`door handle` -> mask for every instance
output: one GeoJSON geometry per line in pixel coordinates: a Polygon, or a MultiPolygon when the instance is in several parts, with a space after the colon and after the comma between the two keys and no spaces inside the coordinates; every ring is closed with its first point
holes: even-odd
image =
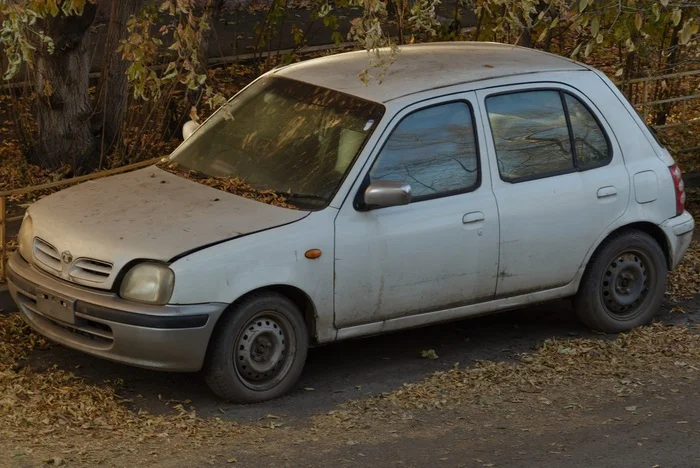
{"type": "Polygon", "coordinates": [[[482,212],[472,212],[465,214],[463,217],[463,224],[475,223],[476,222],[482,221],[486,218],[482,212]]]}
{"type": "Polygon", "coordinates": [[[599,188],[597,192],[597,197],[599,198],[603,198],[613,196],[617,194],[617,189],[613,186],[607,186],[605,187],[599,188]]]}

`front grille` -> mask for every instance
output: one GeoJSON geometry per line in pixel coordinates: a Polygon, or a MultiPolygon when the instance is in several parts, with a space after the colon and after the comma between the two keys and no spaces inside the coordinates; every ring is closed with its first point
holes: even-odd
{"type": "Polygon", "coordinates": [[[58,250],[50,244],[38,237],[34,239],[33,250],[34,257],[42,264],[56,271],[61,271],[61,259],[58,250]]]}
{"type": "Polygon", "coordinates": [[[104,282],[110,275],[112,271],[113,265],[107,262],[93,259],[82,258],[75,261],[70,270],[70,276],[75,279],[96,283],[104,282]]]}
{"type": "Polygon", "coordinates": [[[95,347],[103,347],[107,349],[111,346],[114,340],[111,327],[107,325],[93,320],[76,312],[74,324],[64,323],[53,318],[40,313],[37,307],[36,298],[29,294],[19,291],[18,298],[23,311],[35,322],[39,322],[44,327],[48,327],[54,332],[62,335],[77,342],[95,347]]]}

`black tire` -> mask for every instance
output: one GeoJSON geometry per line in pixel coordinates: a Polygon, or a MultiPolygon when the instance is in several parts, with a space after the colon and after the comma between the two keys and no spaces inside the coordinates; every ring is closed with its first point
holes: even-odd
{"type": "Polygon", "coordinates": [[[627,230],[613,236],[606,241],[590,261],[577,294],[574,299],[574,309],[581,321],[592,329],[608,333],[619,333],[649,323],[658,312],[665,293],[668,272],[665,254],[655,239],[646,233],[635,230],[627,230]]]}
{"type": "Polygon", "coordinates": [[[234,306],[221,317],[210,343],[204,373],[207,384],[216,395],[225,400],[238,403],[256,403],[280,397],[293,388],[300,376],[304,366],[308,349],[308,331],[301,313],[294,303],[284,296],[273,292],[266,292],[250,296],[234,306]]]}

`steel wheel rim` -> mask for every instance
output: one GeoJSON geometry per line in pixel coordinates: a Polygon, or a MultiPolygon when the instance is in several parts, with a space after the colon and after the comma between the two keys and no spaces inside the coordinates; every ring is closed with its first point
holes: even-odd
{"type": "Polygon", "coordinates": [[[296,353],[296,341],[291,322],[281,314],[275,311],[262,311],[249,320],[239,333],[234,344],[233,353],[234,368],[241,381],[251,390],[260,391],[270,390],[279,384],[287,375],[292,365],[293,358],[296,353]]]}
{"type": "Polygon", "coordinates": [[[656,273],[652,263],[647,255],[637,250],[626,250],[616,256],[608,264],[603,274],[601,285],[601,298],[605,308],[609,315],[618,320],[631,320],[641,314],[650,297],[650,287],[656,282],[656,273]]]}

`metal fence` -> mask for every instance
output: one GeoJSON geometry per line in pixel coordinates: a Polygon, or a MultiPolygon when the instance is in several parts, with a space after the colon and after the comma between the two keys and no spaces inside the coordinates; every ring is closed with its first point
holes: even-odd
{"type": "MultiPolygon", "coordinates": [[[[693,80],[696,76],[700,85],[700,69],[676,73],[632,79],[616,83],[618,87],[641,115],[645,122],[649,123],[649,118],[659,106],[670,105],[666,112],[674,111],[670,123],[660,124],[661,125],[649,124],[656,130],[661,131],[681,127],[687,128],[692,125],[700,124],[700,113],[688,113],[688,104],[700,99],[700,94],[693,92],[683,95],[659,99],[655,97],[658,89],[664,85],[668,87],[668,83],[685,79],[693,80]]],[[[675,152],[688,152],[700,150],[700,146],[696,145],[676,148],[675,152]]],[[[700,88],[696,87],[690,87],[694,91],[700,88]]]]}

